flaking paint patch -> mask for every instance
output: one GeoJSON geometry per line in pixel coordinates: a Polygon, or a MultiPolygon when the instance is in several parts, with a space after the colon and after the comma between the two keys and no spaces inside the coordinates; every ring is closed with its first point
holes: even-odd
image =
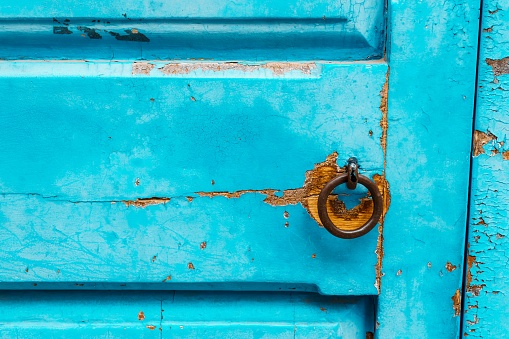
{"type": "MultiPolygon", "coordinates": [[[[314,168],[306,172],[303,186],[299,188],[280,191],[275,189],[251,190],[243,190],[232,192],[195,192],[201,197],[207,197],[212,198],[217,197],[234,198],[238,198],[245,194],[254,193],[266,195],[264,202],[273,206],[283,206],[301,204],[307,211],[312,218],[321,226],[323,226],[319,218],[317,204],[319,194],[325,185],[334,178],[339,175],[344,173],[344,168],[339,167],[337,163],[338,152],[333,152],[323,162],[315,164],[314,168]]],[[[351,209],[347,209],[343,201],[338,200],[336,195],[331,195],[327,207],[332,221],[338,228],[350,230],[359,228],[370,218],[373,208],[373,201],[367,196],[361,199],[359,204],[351,209]]],[[[373,179],[377,184],[381,192],[385,192],[388,196],[388,185],[385,179],[382,175],[374,174],[373,179]]],[[[390,199],[383,200],[388,204],[390,199]]]]}
{"type": "Polygon", "coordinates": [[[467,262],[466,282],[466,287],[467,291],[469,291],[471,286],[472,278],[471,270],[473,266],[473,265],[476,261],[476,256],[470,255],[468,255],[467,262]]]}
{"type": "Polygon", "coordinates": [[[491,67],[493,72],[495,76],[501,76],[499,75],[509,74],[509,56],[501,59],[492,59],[488,58],[486,59],[486,63],[491,67]]]}
{"type": "Polygon", "coordinates": [[[452,297],[453,304],[454,316],[455,317],[459,316],[461,313],[461,294],[460,289],[457,289],[455,293],[452,297]]]}
{"type": "Polygon", "coordinates": [[[168,198],[160,198],[155,197],[151,198],[139,198],[135,200],[125,200],[121,201],[128,207],[131,206],[144,208],[145,207],[151,205],[155,205],[164,204],[170,201],[172,199],[168,198]]]}
{"type": "Polygon", "coordinates": [[[445,266],[448,272],[450,272],[454,271],[457,267],[458,266],[451,264],[453,263],[447,262],[445,266]]]}
{"type": "Polygon", "coordinates": [[[497,139],[495,135],[488,131],[487,133],[477,130],[474,131],[473,144],[473,156],[475,157],[485,153],[484,146],[490,142],[497,139]]]}
{"type": "Polygon", "coordinates": [[[170,75],[177,75],[188,74],[195,71],[210,72],[232,71],[251,72],[257,71],[265,69],[270,71],[275,75],[280,76],[293,71],[297,71],[303,74],[310,74],[316,67],[316,63],[281,62],[272,62],[256,65],[252,65],[234,62],[225,62],[223,63],[169,63],[159,69],[163,74],[170,75]]]}
{"type": "Polygon", "coordinates": [[[389,67],[386,74],[386,80],[380,92],[381,101],[380,108],[382,115],[380,122],[380,126],[382,130],[382,134],[380,140],[380,144],[382,148],[384,157],[383,173],[382,176],[376,177],[374,178],[381,190],[383,201],[383,212],[379,224],[378,230],[379,234],[377,242],[377,249],[374,251],[377,256],[377,262],[375,266],[376,277],[375,284],[379,295],[381,292],[381,287],[383,274],[382,270],[383,266],[384,249],[383,244],[384,241],[383,232],[385,217],[390,205],[390,189],[389,184],[386,179],[387,155],[387,143],[388,121],[388,99],[389,87],[390,67],[389,67]]]}
{"type": "Polygon", "coordinates": [[[149,75],[152,70],[155,66],[155,65],[150,63],[144,62],[134,62],[132,66],[132,74],[135,75],[141,74],[144,75],[149,75]]]}

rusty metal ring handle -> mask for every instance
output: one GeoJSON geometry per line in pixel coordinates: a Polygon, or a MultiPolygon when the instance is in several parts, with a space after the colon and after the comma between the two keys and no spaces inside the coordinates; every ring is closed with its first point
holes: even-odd
{"type": "Polygon", "coordinates": [[[318,215],[324,227],[333,235],[340,238],[350,239],[359,237],[364,235],[371,231],[378,222],[382,214],[383,206],[383,202],[381,194],[376,183],[371,180],[367,177],[362,175],[357,175],[357,182],[366,187],[369,191],[372,197],[374,204],[374,210],[369,220],[364,225],[357,229],[353,230],[342,230],[335,226],[328,215],[327,206],[328,197],[336,187],[349,181],[349,173],[346,173],[333,179],[327,183],[320,193],[318,199],[318,215]]]}

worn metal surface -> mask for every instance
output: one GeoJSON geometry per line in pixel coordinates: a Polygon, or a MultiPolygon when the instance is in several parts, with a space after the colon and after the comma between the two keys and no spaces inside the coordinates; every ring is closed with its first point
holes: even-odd
{"type": "Polygon", "coordinates": [[[462,263],[465,231],[471,133],[476,62],[479,1],[391,1],[389,9],[390,35],[389,63],[390,67],[388,111],[387,164],[386,173],[391,192],[391,206],[384,222],[383,235],[384,252],[378,322],[378,334],[380,338],[453,338],[459,336],[459,319],[452,297],[460,294],[462,283],[461,269],[448,270],[448,263],[460,267],[462,263]]]}
{"type": "Polygon", "coordinates": [[[469,338],[502,338],[507,336],[509,325],[506,320],[508,316],[509,296],[507,292],[509,271],[508,261],[509,237],[509,149],[508,145],[509,125],[509,1],[497,1],[485,0],[482,13],[482,27],[480,45],[477,106],[476,112],[472,174],[472,187],[469,226],[467,272],[465,291],[464,323],[463,332],[469,338]]]}

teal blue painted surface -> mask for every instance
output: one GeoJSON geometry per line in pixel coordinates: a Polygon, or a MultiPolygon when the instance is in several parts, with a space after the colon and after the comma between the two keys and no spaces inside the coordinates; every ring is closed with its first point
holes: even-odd
{"type": "Polygon", "coordinates": [[[172,292],[73,292],[41,292],[4,292],[0,294],[3,307],[8,307],[10,311],[0,313],[1,338],[19,337],[26,338],[63,338],[76,337],[76,333],[85,333],[87,338],[263,338],[364,338],[366,332],[373,328],[374,303],[371,298],[341,298],[302,293],[292,293],[172,292]]]}
{"type": "Polygon", "coordinates": [[[462,267],[465,235],[471,137],[478,29],[479,1],[447,1],[439,3],[424,1],[391,1],[389,6],[390,38],[390,65],[387,158],[387,178],[391,186],[391,206],[384,223],[384,247],[383,276],[379,303],[378,334],[380,338],[452,338],[460,336],[460,310],[454,311],[452,298],[457,293],[461,296],[462,280],[462,267]],[[457,267],[450,272],[445,268],[448,262],[457,267]]]}
{"type": "Polygon", "coordinates": [[[383,56],[385,39],[384,0],[372,0],[361,2],[350,0],[333,3],[324,0],[302,1],[287,0],[274,2],[265,0],[249,1],[231,1],[203,0],[194,2],[153,0],[135,1],[103,1],[99,6],[81,1],[69,1],[64,4],[55,0],[42,1],[35,4],[29,0],[3,3],[0,13],[0,59],[118,59],[199,59],[230,60],[350,60],[379,59],[383,56]]]}
{"type": "Polygon", "coordinates": [[[468,241],[469,245],[468,252],[467,282],[465,294],[464,323],[463,332],[470,338],[494,338],[507,336],[509,325],[506,320],[509,314],[507,308],[509,298],[507,294],[509,269],[507,265],[507,256],[509,229],[508,219],[509,215],[509,205],[507,197],[509,190],[509,150],[508,146],[509,126],[508,110],[509,106],[509,1],[484,1],[482,16],[482,30],[480,44],[478,87],[475,127],[474,154],[472,172],[472,194],[471,199],[468,241]]]}
{"type": "Polygon", "coordinates": [[[211,77],[209,73],[198,70],[191,76],[157,74],[153,76],[131,74],[132,63],[120,65],[119,73],[128,68],[130,74],[118,73],[114,64],[108,75],[58,77],[13,76],[14,70],[46,73],[47,64],[3,62],[0,92],[7,93],[2,116],[5,129],[1,152],[8,160],[0,169],[3,196],[0,208],[4,246],[0,275],[2,288],[15,288],[19,282],[158,283],[163,290],[169,288],[166,276],[173,276],[170,282],[217,283],[245,282],[262,284],[289,283],[304,285],[327,294],[375,294],[376,232],[352,241],[334,238],[317,224],[297,201],[268,203],[266,190],[273,190],[275,197],[285,195],[284,190],[303,187],[307,172],[337,150],[339,160],[355,154],[363,160],[364,173],[370,176],[383,173],[383,152],[380,146],[380,93],[388,67],[383,63],[364,65],[316,65],[306,77],[297,70],[282,76],[263,76],[236,71],[211,77]],[[142,208],[124,203],[152,197],[171,200],[142,208]],[[237,192],[252,190],[235,198],[201,196],[210,192],[237,192]],[[28,92],[32,100],[25,100],[28,92]]]}
{"type": "MultiPolygon", "coordinates": [[[[2,134],[0,176],[0,288],[20,291],[6,292],[3,305],[13,308],[5,327],[22,336],[107,336],[258,337],[330,337],[365,338],[368,331],[381,338],[445,338],[459,336],[459,317],[451,298],[461,292],[478,26],[478,1],[440,3],[389,2],[388,16],[381,1],[331,3],[327,1],[267,2],[164,2],[150,0],[101,3],[100,8],[81,2],[11,2],[0,10],[0,81],[2,134]],[[372,178],[387,178],[391,194],[390,209],[379,230],[354,240],[336,239],[319,226],[311,206],[321,187],[351,155],[361,159],[361,173],[372,178]],[[171,300],[177,308],[153,330],[137,320],[141,307],[148,309],[147,321],[156,321],[162,300],[171,300]],[[18,327],[32,308],[40,309],[41,317],[18,327]],[[63,332],[42,324],[53,315],[63,332]],[[73,312],[59,297],[79,304],[73,312]],[[81,314],[93,322],[80,328],[81,314]],[[98,308],[106,321],[90,316],[98,308]],[[384,91],[389,77],[388,113],[384,91]],[[386,42],[385,22],[391,28],[386,42]],[[363,296],[350,302],[345,296],[363,296]]],[[[349,198],[338,192],[349,208],[358,204],[359,194],[349,198]]]]}

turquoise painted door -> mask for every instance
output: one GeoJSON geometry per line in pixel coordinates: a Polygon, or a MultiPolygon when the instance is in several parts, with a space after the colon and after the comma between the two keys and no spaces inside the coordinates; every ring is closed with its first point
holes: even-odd
{"type": "MultiPolygon", "coordinates": [[[[448,1],[440,5],[410,2],[305,0],[227,2],[203,0],[191,4],[183,1],[107,1],[102,3],[17,0],[0,5],[0,82],[2,131],[0,177],[0,289],[0,334],[5,337],[201,337],[278,338],[453,337],[458,335],[466,217],[479,3],[448,1]],[[378,225],[365,235],[351,239],[336,238],[322,226],[317,198],[327,183],[345,172],[346,159],[356,156],[361,171],[380,192],[381,216],[378,225]]],[[[373,196],[361,185],[354,191],[342,186],[335,189],[323,205],[335,227],[346,232],[361,228],[374,212],[373,196]]]]}

